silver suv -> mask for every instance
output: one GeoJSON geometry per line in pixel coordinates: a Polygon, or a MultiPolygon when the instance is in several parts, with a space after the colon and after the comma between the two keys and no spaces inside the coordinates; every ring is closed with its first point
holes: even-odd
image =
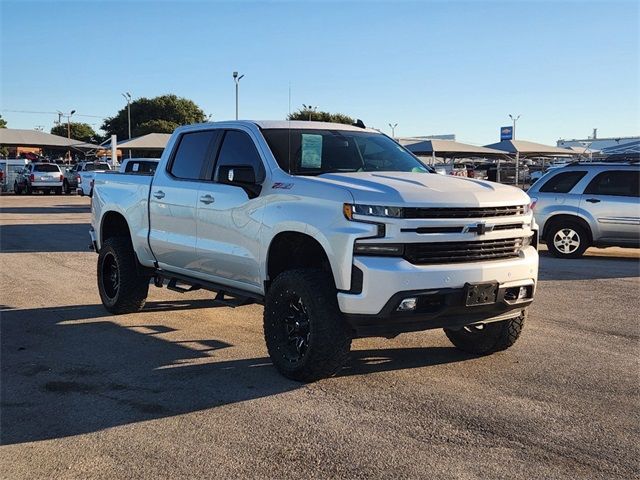
{"type": "Polygon", "coordinates": [[[589,246],[602,247],[614,246],[627,247],[640,247],[640,241],[640,165],[631,163],[575,163],[551,171],[539,180],[529,189],[528,193],[532,199],[532,206],[536,221],[540,228],[541,236],[554,256],[564,258],[575,258],[581,256],[589,246]]]}

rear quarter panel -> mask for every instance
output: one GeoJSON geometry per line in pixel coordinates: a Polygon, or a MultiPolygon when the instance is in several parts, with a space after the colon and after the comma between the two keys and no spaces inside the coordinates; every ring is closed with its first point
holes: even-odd
{"type": "Polygon", "coordinates": [[[148,244],[147,236],[149,231],[148,200],[152,176],[140,175],[128,175],[115,172],[109,173],[104,172],[95,176],[94,191],[92,199],[92,217],[91,222],[96,234],[98,248],[102,248],[102,226],[106,213],[115,212],[121,214],[127,221],[134,249],[140,262],[146,266],[153,266],[154,258],[148,244]]]}

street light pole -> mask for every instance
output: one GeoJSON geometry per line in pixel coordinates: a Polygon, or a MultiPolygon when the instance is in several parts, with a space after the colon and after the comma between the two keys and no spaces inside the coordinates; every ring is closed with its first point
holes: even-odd
{"type": "MultiPolygon", "coordinates": [[[[132,95],[128,92],[124,93],[122,93],[122,95],[125,99],[127,101],[128,123],[128,135],[129,141],[131,138],[131,117],[130,106],[132,95]]],[[[130,148],[129,151],[129,158],[132,158],[132,154],[130,148]]]]}
{"type": "Polygon", "coordinates": [[[395,139],[395,128],[397,127],[398,123],[392,124],[390,123],[388,124],[392,131],[392,138],[395,139]]]}
{"type": "MultiPolygon", "coordinates": [[[[515,177],[515,185],[518,186],[519,182],[519,165],[520,155],[518,150],[516,148],[516,154],[515,177]]],[[[516,123],[517,121],[521,116],[520,114],[516,116],[509,114],[509,116],[512,120],[513,122],[512,135],[512,140],[515,140],[516,123]]]]}
{"type": "MultiPolygon", "coordinates": [[[[75,113],[75,110],[71,110],[69,114],[65,116],[67,116],[67,126],[68,138],[70,141],[71,137],[70,120],[72,115],[75,113]]],[[[68,153],[69,163],[71,160],[71,152],[69,148],[68,153]]]]}
{"type": "Polygon", "coordinates": [[[509,117],[512,119],[513,123],[512,135],[512,139],[515,140],[515,136],[516,124],[517,121],[521,116],[522,115],[518,115],[514,117],[513,115],[509,114],[509,117]]]}
{"type": "Polygon", "coordinates": [[[244,74],[239,76],[237,71],[233,71],[233,76],[235,84],[235,119],[238,120],[238,104],[239,88],[239,84],[240,80],[244,77],[244,74]]]}
{"type": "Polygon", "coordinates": [[[318,107],[316,106],[307,105],[303,104],[303,108],[309,111],[309,121],[313,120],[312,119],[312,114],[313,112],[314,114],[318,107]]]}

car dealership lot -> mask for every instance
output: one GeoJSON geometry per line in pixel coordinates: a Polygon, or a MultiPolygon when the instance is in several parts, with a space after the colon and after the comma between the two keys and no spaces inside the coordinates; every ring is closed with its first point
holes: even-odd
{"type": "Polygon", "coordinates": [[[640,429],[638,367],[640,290],[638,250],[594,250],[581,260],[561,260],[542,255],[539,290],[521,340],[509,351],[480,359],[455,350],[440,330],[403,335],[391,340],[377,339],[355,340],[351,364],[337,377],[306,385],[284,379],[271,367],[262,336],[262,307],[213,307],[209,292],[179,293],[151,288],[148,306],[142,313],[113,317],[101,306],[95,285],[95,254],[88,250],[89,199],[76,196],[0,196],[1,431],[0,464],[3,478],[270,477],[274,478],[379,477],[424,478],[630,478],[638,474],[640,450],[636,444],[640,429]]]}

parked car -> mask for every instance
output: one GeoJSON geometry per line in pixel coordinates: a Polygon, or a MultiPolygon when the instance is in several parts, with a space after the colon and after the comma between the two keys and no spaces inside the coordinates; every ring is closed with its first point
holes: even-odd
{"type": "Polygon", "coordinates": [[[107,171],[111,171],[111,166],[107,163],[102,162],[98,163],[86,163],[83,168],[79,170],[76,177],[77,181],[77,186],[76,193],[81,196],[85,195],[92,196],[93,192],[93,183],[95,175],[107,171]]]}
{"type": "Polygon", "coordinates": [[[153,174],[158,166],[159,158],[128,158],[123,161],[120,167],[120,172],[123,173],[146,174],[153,174]]]}
{"type": "Polygon", "coordinates": [[[393,337],[404,332],[441,328],[456,347],[477,354],[488,354],[512,347],[524,326],[526,310],[533,299],[538,273],[537,234],[527,195],[518,188],[459,177],[437,175],[407,150],[375,130],[339,124],[297,121],[235,121],[184,126],[175,130],[166,147],[154,176],[105,173],[96,174],[92,207],[91,241],[97,253],[97,287],[104,307],[113,314],[137,312],[144,307],[150,283],[182,292],[203,288],[217,292],[217,303],[234,306],[264,302],[264,332],[268,351],[277,369],[288,378],[307,381],[335,374],[348,359],[352,338],[372,336],[393,337]]]}
{"type": "Polygon", "coordinates": [[[535,217],[549,250],[554,256],[562,258],[575,258],[581,256],[588,247],[606,247],[610,246],[631,247],[640,247],[640,164],[582,163],[577,162],[564,167],[553,169],[529,189],[528,193],[532,198],[535,217]]]}
{"type": "Polygon", "coordinates": [[[102,171],[111,170],[111,166],[107,162],[95,161],[84,161],[77,163],[73,166],[65,170],[64,175],[64,182],[63,186],[64,192],[68,194],[77,191],[78,187],[78,181],[80,178],[80,173],[84,171],[86,172],[93,171],[102,171]]]}
{"type": "Polygon", "coordinates": [[[31,194],[37,191],[41,191],[44,193],[54,192],[57,194],[62,194],[63,174],[59,166],[54,163],[29,163],[17,176],[14,182],[14,193],[19,194],[24,193],[31,194]]]}
{"type": "Polygon", "coordinates": [[[20,171],[24,169],[29,162],[25,159],[0,159],[0,169],[3,173],[3,181],[0,185],[2,191],[6,191],[12,189],[15,181],[20,171]]]}

